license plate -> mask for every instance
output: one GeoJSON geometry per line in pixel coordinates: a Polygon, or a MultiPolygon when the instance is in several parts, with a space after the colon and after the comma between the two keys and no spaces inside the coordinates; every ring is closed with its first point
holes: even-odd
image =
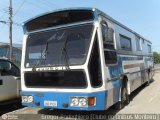
{"type": "Polygon", "coordinates": [[[57,107],[57,101],[44,101],[44,106],[57,107]]]}

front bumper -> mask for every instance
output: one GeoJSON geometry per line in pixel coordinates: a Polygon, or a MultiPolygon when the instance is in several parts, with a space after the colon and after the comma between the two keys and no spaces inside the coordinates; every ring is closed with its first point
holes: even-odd
{"type": "Polygon", "coordinates": [[[25,96],[29,95],[33,96],[34,100],[34,102],[32,103],[22,103],[23,106],[37,107],[44,108],[53,108],[60,109],[77,110],[84,110],[88,111],[97,110],[105,110],[107,105],[106,106],[107,96],[107,91],[103,91],[91,93],[79,93],[63,92],[31,92],[21,91],[21,95],[24,96],[25,94],[25,96]],[[95,106],[81,107],[70,106],[70,97],[73,97],[71,96],[93,97],[93,96],[96,97],[96,104],[95,106]],[[47,106],[44,105],[44,101],[57,101],[57,105],[53,107],[47,106]]]}

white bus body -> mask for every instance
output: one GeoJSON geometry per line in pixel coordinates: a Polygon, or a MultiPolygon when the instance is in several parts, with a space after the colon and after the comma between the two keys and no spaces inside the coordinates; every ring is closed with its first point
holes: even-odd
{"type": "Polygon", "coordinates": [[[115,104],[121,105],[128,101],[128,97],[132,92],[143,84],[150,81],[153,65],[151,45],[151,42],[147,40],[135,32],[115,20],[99,10],[94,8],[71,8],[67,9],[59,10],[44,14],[33,18],[24,23],[24,33],[23,46],[21,70],[22,84],[21,83],[22,89],[21,93],[22,97],[22,104],[26,106],[63,109],[80,110],[104,110],[115,104]]]}

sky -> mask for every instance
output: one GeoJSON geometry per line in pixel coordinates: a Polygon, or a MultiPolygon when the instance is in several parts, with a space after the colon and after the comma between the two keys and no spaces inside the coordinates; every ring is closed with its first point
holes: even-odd
{"type": "MultiPolygon", "coordinates": [[[[23,38],[23,30],[21,24],[27,20],[33,17],[46,12],[51,11],[62,8],[75,7],[92,7],[97,8],[103,11],[110,16],[121,23],[133,30],[152,42],[152,47],[154,52],[155,51],[160,52],[160,0],[12,0],[13,6],[13,23],[14,21],[13,30],[13,43],[18,43],[22,44],[23,38]]],[[[9,0],[0,0],[0,21],[7,21],[8,23],[8,14],[9,0]]],[[[7,24],[0,23],[0,42],[9,42],[9,25],[7,24]]]]}

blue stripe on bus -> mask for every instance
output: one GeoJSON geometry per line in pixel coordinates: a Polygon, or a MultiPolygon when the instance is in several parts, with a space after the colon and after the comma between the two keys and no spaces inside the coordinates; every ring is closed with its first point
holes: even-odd
{"type": "Polygon", "coordinates": [[[34,98],[34,103],[30,104],[26,104],[22,103],[23,106],[37,107],[46,108],[53,108],[62,109],[79,110],[84,110],[88,111],[95,110],[105,110],[107,105],[106,101],[107,97],[107,91],[104,91],[92,93],[76,93],[60,92],[26,92],[22,91],[21,94],[22,95],[32,95],[34,98]],[[94,97],[92,96],[96,97],[96,104],[95,106],[85,107],[73,107],[69,105],[70,101],[70,97],[72,97],[73,96],[79,96],[94,97]],[[44,102],[45,100],[50,101],[57,101],[57,107],[50,107],[44,106],[44,102]],[[66,108],[63,107],[64,102],[65,103],[68,104],[68,107],[66,108]],[[36,106],[35,102],[40,102],[40,106],[36,106]],[[44,96],[39,96],[36,94],[41,94],[44,96]]]}
{"type": "Polygon", "coordinates": [[[128,56],[124,57],[126,56],[120,57],[122,56],[118,56],[117,58],[118,64],[114,66],[109,66],[109,70],[111,77],[112,78],[117,77],[121,74],[123,74],[123,69],[122,62],[124,61],[128,61],[132,60],[134,62],[133,60],[143,60],[143,56],[130,57],[128,56]]]}

